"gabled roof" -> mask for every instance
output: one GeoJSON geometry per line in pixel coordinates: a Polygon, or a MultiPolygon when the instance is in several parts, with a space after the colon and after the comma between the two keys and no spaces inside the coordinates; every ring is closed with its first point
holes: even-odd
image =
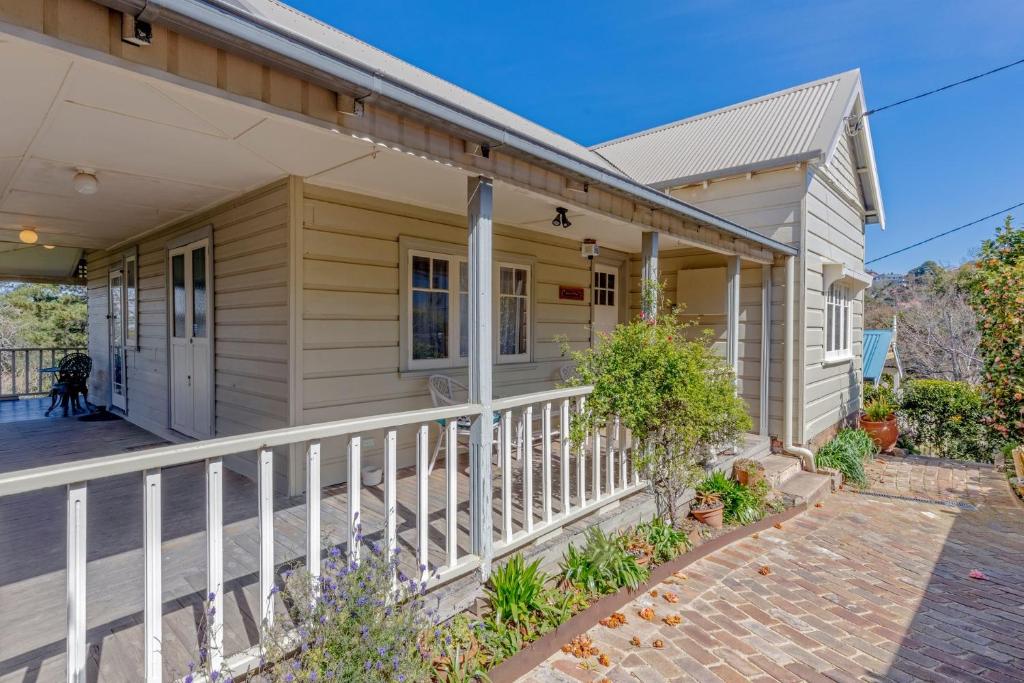
{"type": "MultiPolygon", "coordinates": [[[[655,188],[661,189],[807,161],[824,162],[830,157],[846,127],[845,116],[864,112],[864,101],[859,70],[856,69],[599,144],[592,148],[625,173],[655,188]]],[[[881,204],[867,121],[863,120],[854,145],[865,204],[870,222],[873,215],[881,216],[881,204]]]]}
{"type": "Polygon", "coordinates": [[[893,337],[892,330],[864,330],[863,347],[863,373],[864,379],[877,383],[881,377],[893,337]]]}

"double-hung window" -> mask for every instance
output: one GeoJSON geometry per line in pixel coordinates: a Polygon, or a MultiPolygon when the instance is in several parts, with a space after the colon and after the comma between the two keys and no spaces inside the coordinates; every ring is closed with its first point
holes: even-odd
{"type": "Polygon", "coordinates": [[[829,287],[826,298],[825,353],[825,360],[837,360],[852,356],[851,339],[852,335],[851,304],[850,287],[833,282],[829,287]]]}
{"type": "MultiPolygon", "coordinates": [[[[469,273],[466,258],[458,255],[408,250],[408,304],[406,325],[408,344],[406,355],[409,370],[451,367],[467,364],[469,352],[469,273]]],[[[530,359],[531,271],[529,266],[505,263],[497,263],[493,274],[495,279],[494,318],[496,330],[496,362],[526,361],[530,359]]]]}

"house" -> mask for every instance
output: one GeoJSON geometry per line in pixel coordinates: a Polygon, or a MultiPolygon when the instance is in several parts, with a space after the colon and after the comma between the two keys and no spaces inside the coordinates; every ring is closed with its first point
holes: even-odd
{"type": "Polygon", "coordinates": [[[858,72],[851,72],[589,149],[272,0],[58,0],[11,0],[0,4],[0,242],[0,278],[89,284],[90,399],[172,445],[0,475],[0,498],[63,486],[67,496],[67,659],[70,673],[85,675],[86,509],[109,501],[87,498],[94,479],[141,474],[145,576],[145,671],[148,681],[161,678],[161,511],[161,472],[190,464],[203,472],[207,587],[222,602],[224,578],[224,493],[232,472],[257,483],[259,615],[274,580],[275,493],[304,499],[306,563],[319,567],[322,487],[343,483],[349,548],[360,525],[374,523],[389,547],[408,542],[415,565],[439,567],[432,586],[487,576],[491,562],[642,494],[626,435],[610,424],[577,453],[560,443],[570,412],[588,388],[558,389],[568,362],[559,339],[578,350],[641,311],[641,283],[655,277],[701,326],[713,328],[756,425],[744,447],[766,456],[770,436],[813,471],[809,446],[860,407],[864,229],[884,219],[858,72]],[[466,392],[440,397],[434,379],[466,385],[466,392]],[[364,485],[371,468],[382,486],[364,485]]]}

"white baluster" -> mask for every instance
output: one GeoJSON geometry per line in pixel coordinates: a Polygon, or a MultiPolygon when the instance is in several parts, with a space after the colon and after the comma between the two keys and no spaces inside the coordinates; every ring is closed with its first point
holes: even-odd
{"type": "Polygon", "coordinates": [[[87,483],[81,482],[67,486],[67,498],[66,599],[67,613],[66,617],[67,633],[66,651],[67,679],[68,683],[86,683],[86,571],[87,557],[86,553],[87,503],[87,483]]]}
{"type": "Polygon", "coordinates": [[[223,627],[224,623],[223,576],[223,463],[221,457],[206,460],[207,507],[206,512],[207,540],[207,582],[209,603],[207,607],[207,640],[210,669],[217,671],[221,668],[223,657],[223,627]]]}
{"type": "Polygon", "coordinates": [[[447,507],[447,566],[456,567],[458,558],[458,507],[458,423],[457,419],[450,419],[446,425],[447,431],[446,443],[447,449],[446,457],[447,493],[446,499],[447,507]]]}
{"type": "Polygon", "coordinates": [[[506,410],[502,416],[501,437],[502,479],[502,513],[503,539],[505,543],[510,543],[512,535],[512,461],[511,455],[512,449],[512,410],[506,410]]]}
{"type": "Polygon", "coordinates": [[[273,591],[275,580],[274,547],[274,459],[273,449],[263,447],[258,454],[258,486],[259,546],[260,558],[259,562],[260,612],[261,623],[266,627],[272,626],[274,619],[274,604],[273,591]]]}
{"type": "Polygon", "coordinates": [[[545,524],[550,524],[552,520],[552,433],[551,425],[552,409],[550,401],[543,404],[542,415],[542,443],[543,477],[543,515],[545,524]]]}
{"type": "Polygon", "coordinates": [[[416,519],[418,539],[417,548],[418,563],[422,574],[421,580],[426,581],[429,576],[429,563],[428,532],[429,528],[428,509],[429,483],[428,428],[425,424],[418,429],[416,445],[417,461],[416,475],[417,479],[417,514],[416,519]]]}
{"type": "Polygon", "coordinates": [[[146,683],[161,681],[162,676],[162,660],[161,651],[162,627],[161,497],[161,470],[157,468],[143,472],[144,499],[143,503],[144,535],[144,670],[146,683]]]}
{"type": "Polygon", "coordinates": [[[316,580],[321,574],[321,477],[320,467],[321,463],[320,442],[311,442],[307,445],[306,456],[306,546],[307,568],[316,585],[316,580]]]}
{"type": "Polygon", "coordinates": [[[601,499],[601,443],[602,439],[599,427],[595,427],[593,431],[592,470],[592,489],[593,499],[595,502],[601,499]]]}
{"type": "Polygon", "coordinates": [[[397,431],[389,430],[386,434],[384,444],[384,503],[386,519],[386,542],[388,558],[393,560],[398,546],[397,531],[397,431]]]}
{"type": "Polygon", "coordinates": [[[532,460],[533,451],[532,442],[532,406],[526,406],[523,410],[521,417],[523,421],[523,462],[522,487],[523,523],[526,533],[532,533],[534,524],[533,515],[533,483],[532,460]]]}
{"type": "MultiPolygon", "coordinates": [[[[589,439],[585,439],[577,450],[577,476],[578,504],[580,509],[586,507],[586,453],[589,439]]],[[[580,397],[578,404],[578,413],[582,415],[585,407],[585,397],[580,397]]]]}
{"type": "Polygon", "coordinates": [[[615,473],[614,460],[616,443],[613,438],[613,433],[610,425],[606,423],[605,427],[606,443],[606,490],[608,495],[614,494],[615,490],[615,473]]]}
{"type": "Polygon", "coordinates": [[[361,436],[354,436],[349,439],[348,452],[348,524],[349,532],[348,547],[350,559],[356,562],[360,560],[360,548],[361,506],[360,496],[361,492],[361,436]]]}
{"type": "Polygon", "coordinates": [[[559,425],[560,445],[559,450],[560,460],[561,497],[563,514],[568,514],[571,508],[570,501],[570,483],[569,470],[571,466],[571,460],[569,452],[570,436],[569,432],[570,428],[570,399],[563,399],[560,406],[559,425]]]}
{"type": "Polygon", "coordinates": [[[617,454],[619,459],[619,486],[624,489],[629,486],[627,475],[627,451],[621,437],[621,425],[619,417],[617,415],[614,419],[614,436],[617,454]]]}

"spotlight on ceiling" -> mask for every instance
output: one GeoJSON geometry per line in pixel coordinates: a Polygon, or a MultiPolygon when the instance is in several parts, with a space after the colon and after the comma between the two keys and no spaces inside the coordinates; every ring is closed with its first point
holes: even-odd
{"type": "Polygon", "coordinates": [[[73,178],[73,186],[76,192],[83,195],[91,195],[97,193],[99,188],[98,180],[94,172],[88,169],[80,169],[76,169],[76,173],[73,178]]]}
{"type": "Polygon", "coordinates": [[[556,207],[556,215],[551,224],[555,227],[569,228],[572,224],[567,216],[567,209],[563,207],[556,207]]]}
{"type": "Polygon", "coordinates": [[[34,244],[39,240],[38,235],[36,231],[32,229],[24,229],[19,232],[19,237],[20,241],[26,244],[34,244]]]}

